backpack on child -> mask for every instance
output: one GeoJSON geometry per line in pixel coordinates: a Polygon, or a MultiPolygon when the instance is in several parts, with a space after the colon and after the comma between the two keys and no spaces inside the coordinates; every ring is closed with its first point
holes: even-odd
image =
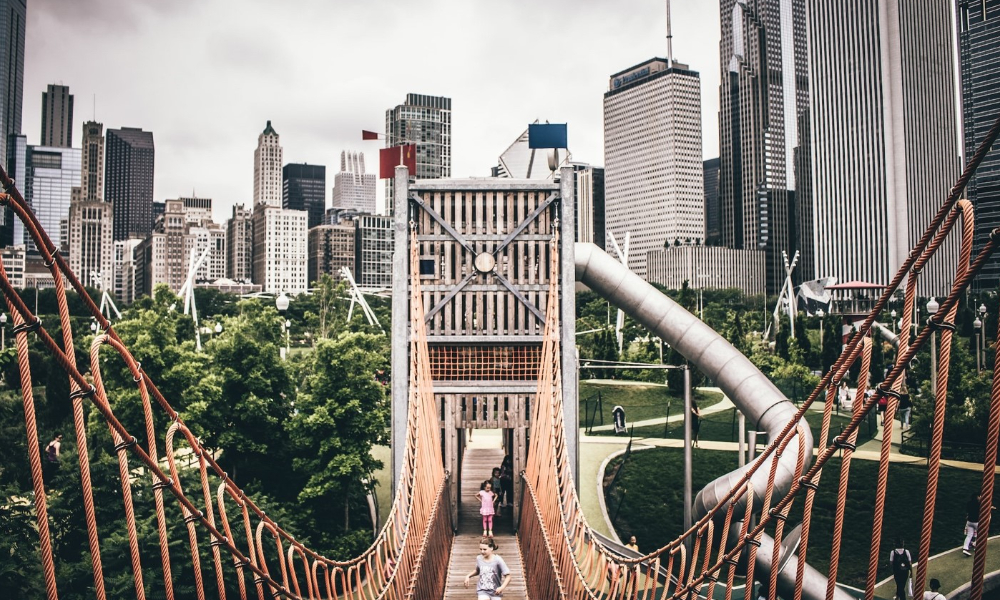
{"type": "Polygon", "coordinates": [[[912,567],[911,559],[907,550],[894,550],[892,555],[891,564],[894,575],[910,574],[912,567]]]}

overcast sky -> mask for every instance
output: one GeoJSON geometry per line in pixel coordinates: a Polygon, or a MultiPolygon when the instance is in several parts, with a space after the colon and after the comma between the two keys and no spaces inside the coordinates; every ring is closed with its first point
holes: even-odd
{"type": "MultiPolygon", "coordinates": [[[[229,217],[232,204],[252,201],[253,150],[268,119],[280,135],[286,161],[327,165],[327,204],[342,150],[365,152],[368,172],[377,172],[377,150],[383,142],[361,142],[361,129],[383,131],[386,109],[403,102],[409,92],[452,97],[453,177],[486,176],[502,151],[535,119],[568,123],[569,146],[575,160],[603,165],[602,97],[610,75],[654,56],[666,56],[665,0],[568,0],[483,2],[462,0],[28,0],[22,130],[31,145],[39,143],[41,95],[48,83],[62,83],[75,95],[74,146],[80,146],[81,123],[94,117],[108,128],[139,127],[155,133],[155,200],[196,194],[214,199],[216,221],[229,217]]],[[[704,157],[718,156],[719,21],[718,2],[704,0],[673,0],[674,56],[701,73],[704,157]]]]}

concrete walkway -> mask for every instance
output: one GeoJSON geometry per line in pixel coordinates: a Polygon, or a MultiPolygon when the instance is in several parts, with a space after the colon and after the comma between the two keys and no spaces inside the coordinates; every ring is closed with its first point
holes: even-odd
{"type": "MultiPolygon", "coordinates": [[[[669,420],[670,424],[683,421],[684,415],[682,409],[679,413],[671,415],[668,420],[666,417],[660,417],[627,423],[629,428],[636,427],[636,428],[655,425],[663,425],[669,420]]],[[[730,401],[728,397],[723,396],[721,401],[701,409],[701,413],[702,417],[715,413],[722,412],[733,408],[734,404],[730,401]]],[[[591,431],[610,431],[614,429],[614,424],[592,426],[591,431]]],[[[697,388],[700,390],[722,393],[719,388],[709,387],[707,388],[697,388]]]]}

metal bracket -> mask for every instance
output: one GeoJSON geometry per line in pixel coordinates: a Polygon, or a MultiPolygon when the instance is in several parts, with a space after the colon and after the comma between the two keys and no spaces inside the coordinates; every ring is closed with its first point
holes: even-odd
{"type": "Polygon", "coordinates": [[[469,253],[475,256],[476,252],[469,242],[442,217],[432,208],[420,198],[416,195],[410,196],[410,201],[415,204],[423,210],[435,221],[469,253]]]}
{"type": "Polygon", "coordinates": [[[539,321],[544,324],[546,321],[545,315],[533,304],[529,301],[516,289],[512,283],[503,276],[495,272],[493,274],[501,284],[509,290],[524,306],[528,308],[539,321]]]}

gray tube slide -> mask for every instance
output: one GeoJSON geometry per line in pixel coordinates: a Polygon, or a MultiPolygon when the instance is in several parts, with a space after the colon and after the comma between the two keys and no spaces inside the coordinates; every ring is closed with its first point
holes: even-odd
{"type": "MultiPolygon", "coordinates": [[[[614,304],[674,348],[721,388],[758,431],[764,431],[773,440],[796,413],[796,408],[751,362],[715,331],[593,244],[576,243],[576,279],[614,304]]],[[[779,499],[791,488],[800,443],[806,447],[806,467],[812,460],[813,439],[807,423],[803,419],[803,435],[792,439],[778,462],[773,498],[779,499]]],[[[702,517],[718,504],[749,469],[749,464],[713,481],[699,492],[694,502],[693,515],[695,519],[702,517]]],[[[806,600],[825,600],[827,577],[807,565],[802,591],[806,600]]],[[[769,576],[774,541],[765,534],[757,554],[756,578],[766,581],[769,576]]],[[[791,598],[794,591],[796,560],[789,558],[779,573],[778,592],[782,597],[791,598]]],[[[773,455],[751,478],[755,492],[754,508],[761,507],[773,455]]],[[[851,596],[838,589],[834,600],[850,600],[851,596]]],[[[733,514],[741,515],[746,503],[740,501],[733,514]]]]}

